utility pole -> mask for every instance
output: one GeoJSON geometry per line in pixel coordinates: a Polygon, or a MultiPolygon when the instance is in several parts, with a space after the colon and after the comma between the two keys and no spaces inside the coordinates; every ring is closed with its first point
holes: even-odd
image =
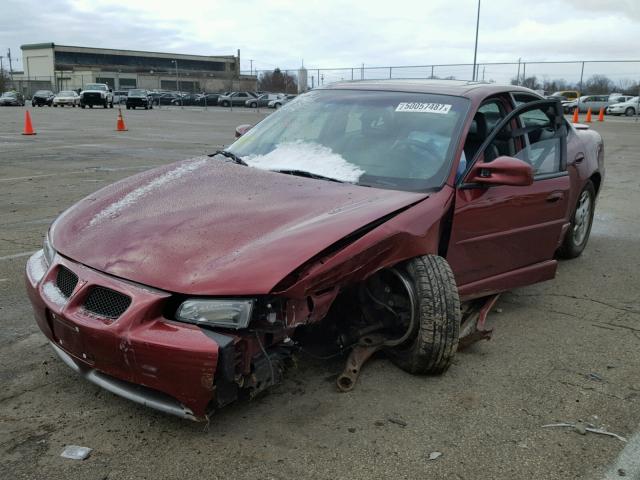
{"type": "Polygon", "coordinates": [[[12,84],[13,87],[13,78],[12,61],[10,47],[7,52],[7,56],[9,63],[10,76],[12,84]]]}
{"type": "Polygon", "coordinates": [[[475,44],[474,50],[473,71],[473,76],[472,80],[475,81],[477,80],[477,63],[476,65],[477,57],[478,40],[479,26],[480,10],[481,4],[481,0],[478,0],[477,17],[476,27],[475,44]]]}
{"type": "Polygon", "coordinates": [[[171,61],[175,64],[176,82],[176,87],[180,97],[181,108],[183,109],[184,105],[183,104],[183,98],[182,93],[180,90],[179,80],[178,71],[178,66],[177,59],[176,61],[175,59],[171,61]]]}
{"type": "Polygon", "coordinates": [[[250,61],[250,75],[253,75],[253,68],[252,70],[253,59],[248,60],[250,61]]]}

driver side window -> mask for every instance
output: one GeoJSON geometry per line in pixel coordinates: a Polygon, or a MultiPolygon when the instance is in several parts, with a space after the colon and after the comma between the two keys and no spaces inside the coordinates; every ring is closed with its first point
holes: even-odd
{"type": "Polygon", "coordinates": [[[541,175],[557,173],[562,170],[562,132],[558,131],[554,121],[553,112],[548,111],[545,107],[541,107],[523,112],[502,128],[484,151],[482,157],[478,160],[487,162],[504,155],[517,158],[531,165],[535,175],[541,175]]]}

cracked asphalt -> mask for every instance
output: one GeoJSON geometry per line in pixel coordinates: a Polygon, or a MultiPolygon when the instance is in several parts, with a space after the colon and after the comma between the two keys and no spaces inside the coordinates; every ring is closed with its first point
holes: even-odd
{"type": "Polygon", "coordinates": [[[338,395],[333,384],[343,359],[323,361],[302,357],[283,384],[253,402],[239,403],[216,413],[208,426],[180,420],[125,401],[82,380],[57,359],[34,323],[23,285],[23,270],[29,252],[39,249],[49,223],[64,209],[96,189],[144,169],[212,151],[231,142],[235,125],[254,122],[266,114],[239,109],[171,109],[125,112],[129,132],[115,133],[115,110],[31,109],[37,137],[21,137],[24,108],[0,108],[0,299],[0,479],[76,479],[247,478],[257,479],[318,478],[570,479],[640,478],[637,468],[640,391],[640,175],[640,122],[624,118],[609,118],[592,126],[604,135],[607,170],[588,247],[580,259],[560,262],[557,279],[504,294],[489,318],[496,330],[493,338],[458,354],[450,371],[439,377],[415,377],[402,372],[380,355],[366,365],[355,391],[338,395]],[[625,443],[613,437],[566,428],[541,428],[556,423],[591,424],[635,441],[625,443]],[[65,445],[89,446],[94,451],[86,461],[74,461],[59,457],[65,445]],[[442,455],[430,461],[433,451],[442,455]]]}

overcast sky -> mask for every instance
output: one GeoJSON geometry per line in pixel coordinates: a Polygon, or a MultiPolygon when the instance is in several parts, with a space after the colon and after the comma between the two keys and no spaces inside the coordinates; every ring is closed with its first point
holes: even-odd
{"type": "MultiPolygon", "coordinates": [[[[111,0],[3,0],[0,16],[0,54],[5,56],[9,47],[15,59],[21,59],[20,44],[50,42],[71,45],[197,54],[232,54],[241,49],[242,70],[249,70],[249,59],[253,59],[254,68],[297,68],[303,59],[308,68],[367,66],[472,63],[477,0],[414,0],[410,1],[286,0],[255,1],[251,0],[172,1],[152,0],[118,1],[111,0]]],[[[639,59],[640,0],[539,0],[535,1],[483,0],[480,21],[478,62],[517,62],[519,57],[526,61],[586,59],[590,60],[639,59]]],[[[640,77],[640,63],[609,68],[613,77],[640,77]]],[[[571,66],[543,73],[571,77],[579,69],[571,66]]],[[[504,69],[487,67],[487,79],[502,75],[504,69]]],[[[435,73],[466,76],[454,69],[435,73]]],[[[603,74],[609,67],[593,66],[603,74]]],[[[21,61],[13,68],[23,70],[21,61]]]]}

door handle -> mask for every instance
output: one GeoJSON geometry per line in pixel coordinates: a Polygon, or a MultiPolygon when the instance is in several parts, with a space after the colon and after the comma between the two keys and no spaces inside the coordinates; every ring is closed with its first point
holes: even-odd
{"type": "Polygon", "coordinates": [[[560,192],[554,192],[547,196],[546,201],[551,203],[556,202],[564,198],[564,193],[560,192]]]}
{"type": "Polygon", "coordinates": [[[585,158],[584,154],[582,153],[578,153],[575,158],[575,163],[581,163],[585,158]]]}

